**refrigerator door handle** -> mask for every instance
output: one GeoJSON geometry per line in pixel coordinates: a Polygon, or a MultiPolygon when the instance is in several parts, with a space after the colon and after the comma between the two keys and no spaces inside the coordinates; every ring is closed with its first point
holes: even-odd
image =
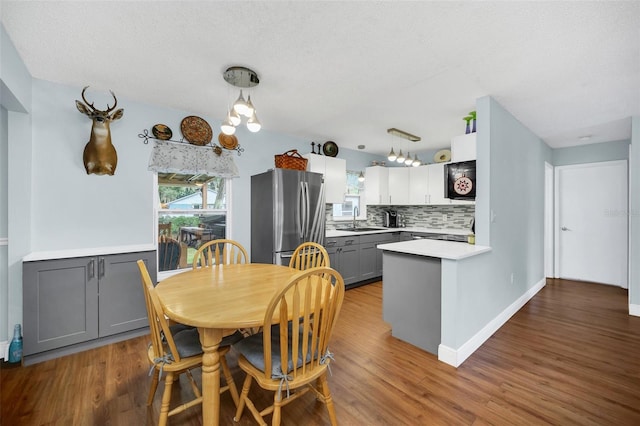
{"type": "Polygon", "coordinates": [[[303,242],[309,241],[310,233],[311,222],[310,217],[311,213],[310,211],[311,207],[310,206],[310,202],[309,187],[308,182],[305,182],[305,225],[304,229],[303,242]]]}
{"type": "Polygon", "coordinates": [[[299,189],[299,200],[297,220],[298,234],[300,239],[304,239],[304,230],[306,225],[305,222],[305,214],[306,216],[305,207],[305,191],[304,182],[300,182],[299,189]]]}
{"type": "Polygon", "coordinates": [[[320,189],[317,202],[316,203],[316,210],[314,213],[313,223],[311,229],[310,237],[310,241],[317,242],[315,243],[323,244],[324,231],[325,211],[325,207],[323,202],[324,198],[324,183],[321,183],[320,189]]]}

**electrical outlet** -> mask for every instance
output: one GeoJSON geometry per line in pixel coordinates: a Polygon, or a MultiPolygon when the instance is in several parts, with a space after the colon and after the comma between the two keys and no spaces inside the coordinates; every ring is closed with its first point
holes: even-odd
{"type": "Polygon", "coordinates": [[[442,214],[442,221],[446,223],[448,219],[447,214],[442,214]]]}

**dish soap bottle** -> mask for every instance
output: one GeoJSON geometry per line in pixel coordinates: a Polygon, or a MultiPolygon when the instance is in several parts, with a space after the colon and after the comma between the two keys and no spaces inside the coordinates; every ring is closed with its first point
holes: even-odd
{"type": "Polygon", "coordinates": [[[15,363],[20,362],[22,358],[23,348],[23,342],[21,334],[21,328],[20,324],[16,324],[14,328],[14,335],[9,347],[9,356],[8,363],[15,363]]]}

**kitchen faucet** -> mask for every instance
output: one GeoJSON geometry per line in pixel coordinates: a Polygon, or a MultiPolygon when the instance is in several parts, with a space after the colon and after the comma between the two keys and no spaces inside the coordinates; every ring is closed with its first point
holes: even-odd
{"type": "Polygon", "coordinates": [[[357,223],[356,220],[359,214],[359,210],[358,206],[354,206],[353,215],[353,228],[355,228],[357,227],[357,223]]]}

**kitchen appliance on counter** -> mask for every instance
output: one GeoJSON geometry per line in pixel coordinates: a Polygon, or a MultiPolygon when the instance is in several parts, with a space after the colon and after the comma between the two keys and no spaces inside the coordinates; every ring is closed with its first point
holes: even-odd
{"type": "Polygon", "coordinates": [[[385,210],[383,213],[383,226],[389,228],[395,228],[399,227],[399,216],[397,211],[395,210],[385,210]]]}
{"type": "Polygon", "coordinates": [[[322,174],[296,170],[277,168],[251,177],[251,262],[256,263],[271,263],[281,265],[288,265],[293,252],[301,243],[310,241],[324,245],[325,231],[325,188],[322,174]]]}

